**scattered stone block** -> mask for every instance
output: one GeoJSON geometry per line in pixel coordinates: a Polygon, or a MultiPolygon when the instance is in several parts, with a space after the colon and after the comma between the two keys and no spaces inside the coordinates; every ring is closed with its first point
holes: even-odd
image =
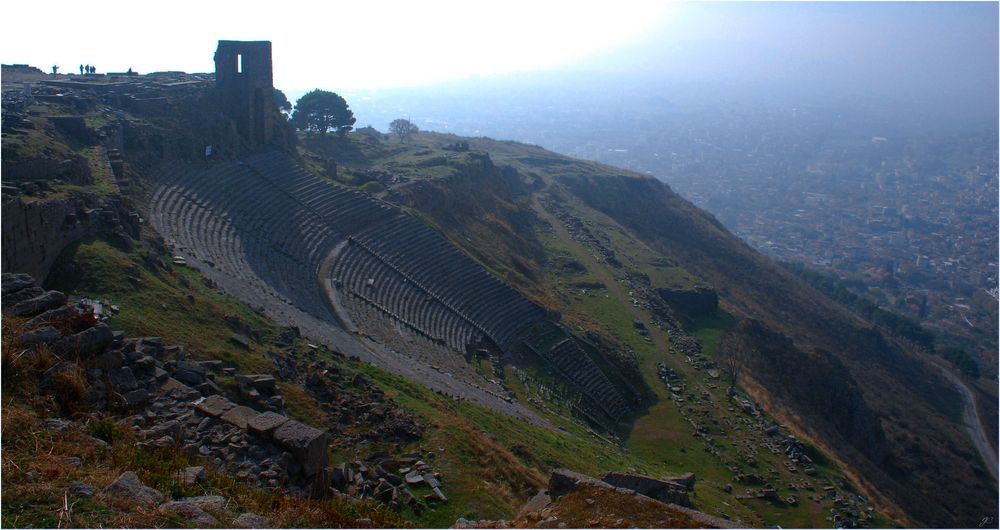
{"type": "Polygon", "coordinates": [[[242,386],[248,386],[264,392],[271,393],[275,390],[275,378],[271,375],[266,375],[257,374],[253,375],[241,375],[237,377],[238,383],[242,386]]]}
{"type": "Polygon", "coordinates": [[[696,480],[695,473],[689,472],[679,476],[669,477],[665,477],[663,480],[670,482],[679,484],[685,487],[689,491],[694,491],[694,488],[696,480]]]}
{"type": "Polygon", "coordinates": [[[56,418],[47,418],[41,422],[44,429],[51,431],[60,432],[64,432],[68,430],[72,424],[70,421],[56,418]]]}
{"type": "Polygon", "coordinates": [[[230,338],[231,342],[232,342],[244,349],[250,349],[250,340],[244,335],[237,333],[233,333],[230,338]]]}
{"type": "Polygon", "coordinates": [[[24,344],[28,345],[39,344],[51,344],[59,340],[62,336],[60,332],[51,326],[46,326],[24,333],[20,337],[20,341],[24,344]]]}
{"type": "Polygon", "coordinates": [[[327,466],[328,462],[327,446],[328,442],[328,435],[322,431],[294,420],[289,420],[274,431],[274,440],[278,445],[288,450],[297,460],[306,476],[310,476],[327,466]]]}
{"type": "Polygon", "coordinates": [[[265,412],[256,416],[247,422],[247,427],[248,431],[253,434],[265,438],[270,438],[275,430],[288,421],[288,418],[280,414],[273,412],[265,412]]]}
{"type": "Polygon", "coordinates": [[[175,399],[183,401],[189,401],[201,397],[200,393],[172,378],[168,377],[160,387],[162,393],[166,394],[175,399]]]}
{"type": "Polygon", "coordinates": [[[208,416],[217,418],[223,415],[225,412],[234,407],[234,404],[221,396],[217,395],[213,395],[206,398],[195,405],[195,408],[200,412],[208,416]]]}
{"type": "Polygon", "coordinates": [[[146,508],[151,508],[160,504],[165,500],[163,494],[152,488],[143,485],[134,472],[126,471],[102,491],[102,497],[114,502],[119,502],[124,504],[137,505],[146,508]]]}
{"type": "Polygon", "coordinates": [[[142,388],[138,388],[122,395],[122,398],[124,406],[130,409],[138,408],[148,402],[150,398],[149,392],[142,388]]]}
{"type": "Polygon", "coordinates": [[[201,395],[208,397],[213,395],[222,394],[222,389],[213,381],[209,380],[205,380],[204,382],[194,387],[201,395]]]}
{"type": "Polygon", "coordinates": [[[111,384],[120,392],[126,392],[134,390],[138,387],[138,384],[131,369],[125,365],[110,372],[109,376],[111,384]]]}
{"type": "Polygon", "coordinates": [[[75,480],[70,482],[68,489],[68,493],[74,496],[88,498],[96,494],[97,490],[94,486],[80,481],[75,480]]]}
{"type": "Polygon", "coordinates": [[[154,427],[149,430],[147,438],[158,437],[165,435],[170,436],[176,439],[181,438],[181,429],[182,427],[179,421],[175,420],[170,420],[154,427]]]}
{"type": "Polygon", "coordinates": [[[41,295],[19,302],[13,306],[12,311],[16,316],[27,317],[33,317],[48,310],[54,309],[64,305],[67,301],[67,297],[64,293],[57,291],[47,291],[41,295]]]}
{"type": "Polygon", "coordinates": [[[102,353],[95,358],[95,367],[99,368],[109,373],[119,368],[124,364],[125,360],[124,354],[118,350],[109,350],[102,353]]]}
{"type": "Polygon", "coordinates": [[[545,490],[538,492],[535,496],[530,499],[521,510],[522,512],[539,511],[546,507],[551,503],[552,499],[545,490]]]}
{"type": "Polygon", "coordinates": [[[193,387],[201,384],[205,382],[205,378],[207,371],[205,367],[198,363],[187,361],[177,361],[174,370],[173,377],[179,381],[193,387]]]}
{"type": "Polygon", "coordinates": [[[193,485],[201,482],[206,479],[206,472],[204,466],[191,466],[177,472],[178,478],[186,485],[193,485]]]}
{"type": "Polygon", "coordinates": [[[74,306],[66,305],[58,308],[49,310],[33,318],[26,323],[26,327],[30,328],[34,328],[42,325],[61,322],[79,315],[79,310],[74,306]]]}
{"type": "MultiPolygon", "coordinates": [[[[690,506],[690,501],[687,494],[687,488],[683,485],[667,480],[662,480],[642,475],[611,472],[604,475],[600,480],[615,487],[623,488],[633,491],[662,502],[675,504],[683,506],[690,506]]],[[[689,475],[682,478],[693,485],[694,474],[689,475]]]]}
{"type": "Polygon", "coordinates": [[[594,478],[565,468],[561,468],[554,471],[550,477],[548,488],[549,494],[554,500],[576,489],[580,483],[593,484],[597,484],[601,482],[594,478]]]}
{"type": "Polygon", "coordinates": [[[222,360],[207,360],[198,362],[208,370],[215,373],[221,373],[223,366],[222,360]]]}
{"type": "Polygon", "coordinates": [[[113,334],[109,327],[104,323],[100,323],[93,327],[75,334],[63,338],[59,343],[59,347],[64,351],[81,356],[91,356],[103,351],[113,342],[113,334]]]}
{"type": "Polygon", "coordinates": [[[246,512],[241,514],[232,521],[232,526],[236,528],[264,528],[268,526],[268,522],[267,519],[251,512],[246,512]]]}
{"type": "Polygon", "coordinates": [[[203,510],[216,511],[221,511],[225,508],[226,500],[224,497],[216,495],[208,495],[202,496],[189,497],[180,499],[181,501],[193,503],[194,504],[203,510]]]}
{"type": "Polygon", "coordinates": [[[160,511],[166,514],[174,515],[182,517],[197,527],[208,527],[217,525],[218,521],[211,515],[206,512],[194,503],[186,500],[180,500],[178,501],[170,501],[159,506],[160,511]]]}
{"type": "Polygon", "coordinates": [[[242,406],[234,406],[221,415],[220,419],[225,422],[246,430],[249,421],[259,415],[258,412],[248,407],[242,406]]]}

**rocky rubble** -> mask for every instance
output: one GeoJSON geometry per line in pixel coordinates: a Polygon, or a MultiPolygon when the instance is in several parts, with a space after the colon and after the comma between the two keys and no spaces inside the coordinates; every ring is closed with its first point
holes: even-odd
{"type": "MultiPolygon", "coordinates": [[[[355,498],[375,498],[397,511],[403,506],[408,506],[418,514],[429,505],[448,502],[448,498],[442,490],[441,475],[433,470],[422,458],[420,453],[410,453],[398,458],[390,457],[389,452],[378,452],[371,455],[364,461],[344,462],[332,470],[331,483],[338,491],[355,498]],[[413,489],[431,490],[421,497],[413,489]]],[[[424,458],[434,457],[433,453],[428,453],[424,458]]]]}
{"type": "MultiPolygon", "coordinates": [[[[92,304],[69,305],[65,294],[38,288],[31,276],[3,274],[3,304],[5,310],[19,306],[22,318],[30,318],[20,340],[28,344],[48,343],[63,359],[50,372],[78,371],[84,374],[90,387],[84,399],[88,411],[123,417],[139,434],[139,446],[149,451],[172,446],[252,485],[301,496],[322,497],[333,495],[376,499],[399,511],[405,505],[418,512],[432,503],[448,502],[438,475],[426,462],[435,454],[412,453],[393,458],[386,451],[374,454],[365,461],[345,462],[330,468],[327,451],[333,439],[329,431],[288,418],[274,376],[266,374],[237,374],[217,360],[191,361],[181,346],[165,345],[159,337],[130,338],[97,321],[92,304]],[[216,378],[233,376],[238,390],[226,394],[216,378]]],[[[321,360],[304,362],[293,344],[298,334],[286,328],[276,340],[285,346],[281,353],[270,352],[279,373],[290,380],[301,382],[323,407],[322,424],[336,430],[339,445],[358,447],[372,441],[404,443],[419,438],[422,429],[413,418],[386,399],[379,388],[361,374],[347,374],[321,360]]],[[[205,499],[181,499],[164,503],[160,493],[141,485],[134,473],[126,473],[101,493],[105,497],[146,507],[158,506],[162,512],[180,516],[201,527],[219,523],[202,505],[205,499]]],[[[206,466],[193,466],[178,471],[178,478],[187,485],[205,481],[206,466]]],[[[48,420],[56,430],[69,428],[72,422],[53,418],[48,420]]],[[[258,521],[249,515],[233,525],[253,525],[258,521]]],[[[89,485],[76,487],[84,495],[89,485]]]]}
{"type": "MultiPolygon", "coordinates": [[[[208,495],[184,497],[169,501],[160,491],[143,484],[134,471],[126,471],[101,491],[99,497],[104,501],[123,507],[134,506],[147,510],[156,509],[162,514],[182,519],[196,527],[211,527],[219,525],[219,521],[214,514],[222,516],[229,504],[226,498],[218,495],[208,495]]],[[[246,512],[233,519],[232,526],[242,528],[259,528],[266,527],[268,523],[266,519],[255,514],[246,512]]],[[[90,497],[97,491],[87,484],[76,482],[69,487],[69,492],[77,496],[90,497]]]]}

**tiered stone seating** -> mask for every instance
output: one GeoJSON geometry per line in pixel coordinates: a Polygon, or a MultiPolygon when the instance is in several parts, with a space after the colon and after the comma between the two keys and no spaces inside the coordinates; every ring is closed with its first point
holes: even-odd
{"type": "Polygon", "coordinates": [[[627,414],[629,407],[621,389],[617,388],[611,381],[590,358],[575,339],[570,336],[561,328],[550,322],[545,322],[532,328],[525,338],[526,346],[538,355],[578,388],[586,397],[590,406],[604,413],[613,425],[627,414]]]}
{"type": "MultiPolygon", "coordinates": [[[[233,162],[171,167],[158,177],[160,184],[152,200],[151,221],[167,238],[175,240],[181,252],[203,261],[236,281],[226,287],[247,301],[262,293],[281,299],[326,322],[336,320],[318,280],[320,266],[329,256],[334,258],[329,275],[337,281],[342,306],[363,332],[383,338],[387,330],[419,338],[419,342],[400,336],[399,347],[420,342],[464,353],[467,347],[487,338],[506,352],[521,341],[527,330],[545,322],[545,311],[482,268],[428,226],[390,205],[353,190],[325,182],[301,168],[286,154],[268,153],[233,162]]],[[[616,420],[628,409],[619,391],[564,330],[550,323],[546,336],[530,333],[540,355],[578,386],[600,411],[616,420]]]]}
{"type": "Polygon", "coordinates": [[[396,271],[356,243],[343,249],[331,273],[339,282],[343,291],[369,301],[394,315],[398,315],[400,320],[420,329],[424,336],[442,340],[458,352],[463,352],[467,344],[478,341],[481,334],[458,314],[401,275],[396,271]]]}
{"type": "Polygon", "coordinates": [[[243,164],[232,162],[179,171],[167,177],[171,182],[160,188],[153,197],[152,221],[168,237],[176,240],[182,250],[195,258],[209,262],[244,282],[246,290],[263,289],[317,316],[328,317],[329,311],[317,284],[317,272],[319,263],[337,241],[337,237],[316,214],[301,208],[288,195],[275,193],[271,184],[243,164]]]}
{"type": "Polygon", "coordinates": [[[501,282],[459,251],[441,236],[415,219],[403,216],[360,233],[353,238],[356,243],[447,307],[504,349],[511,348],[517,332],[544,319],[544,311],[501,282]]]}

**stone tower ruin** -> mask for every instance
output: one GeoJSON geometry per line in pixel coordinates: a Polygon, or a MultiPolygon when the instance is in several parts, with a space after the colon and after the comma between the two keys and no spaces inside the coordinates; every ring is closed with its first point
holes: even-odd
{"type": "Polygon", "coordinates": [[[223,109],[236,123],[241,134],[256,145],[268,144],[273,136],[273,126],[274,112],[271,41],[236,41],[220,40],[214,57],[215,61],[216,86],[223,109]]]}

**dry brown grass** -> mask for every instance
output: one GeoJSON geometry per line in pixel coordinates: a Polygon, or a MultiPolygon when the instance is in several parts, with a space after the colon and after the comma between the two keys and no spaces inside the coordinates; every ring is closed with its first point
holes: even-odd
{"type": "Polygon", "coordinates": [[[3,449],[0,455],[2,477],[0,527],[188,527],[184,520],[161,513],[157,510],[112,503],[100,497],[78,498],[68,493],[69,482],[79,480],[102,490],[125,471],[135,471],[143,483],[164,493],[168,498],[212,494],[224,496],[229,502],[223,512],[214,514],[222,527],[231,526],[233,519],[241,513],[249,511],[266,517],[272,527],[358,527],[360,519],[368,519],[374,527],[407,527],[409,523],[384,506],[369,502],[354,503],[340,500],[313,500],[293,498],[279,492],[261,490],[239,482],[232,476],[215,471],[210,463],[208,481],[198,485],[183,485],[175,475],[178,470],[200,462],[172,447],[151,451],[138,448],[139,438],[132,428],[110,416],[87,415],[82,401],[87,393],[84,359],[61,359],[45,346],[24,347],[17,339],[25,330],[25,320],[5,317],[2,322],[4,383],[0,414],[3,449]],[[78,420],[65,432],[53,432],[42,427],[43,419],[60,415],[78,420]],[[79,364],[57,372],[51,371],[61,360],[69,360],[79,364]],[[79,467],[70,457],[80,459],[79,467]],[[105,445],[98,437],[112,443],[105,445]]]}
{"type": "Polygon", "coordinates": [[[72,366],[60,371],[52,378],[51,391],[56,402],[62,411],[71,415],[75,415],[84,412],[86,408],[84,402],[88,388],[87,380],[80,366],[72,366]]]}
{"type": "Polygon", "coordinates": [[[619,493],[611,489],[585,485],[563,496],[543,510],[519,514],[510,524],[516,528],[556,528],[561,523],[570,528],[702,528],[703,524],[693,519],[686,513],[646,498],[619,493]]]}

